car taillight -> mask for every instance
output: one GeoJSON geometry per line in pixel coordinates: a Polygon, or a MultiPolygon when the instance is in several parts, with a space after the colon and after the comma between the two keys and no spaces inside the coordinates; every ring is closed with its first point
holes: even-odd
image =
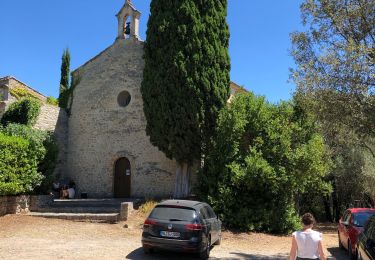
{"type": "Polygon", "coordinates": [[[156,224],[157,222],[154,220],[146,219],[144,223],[144,227],[149,227],[156,224]]]}
{"type": "Polygon", "coordinates": [[[185,228],[188,230],[198,231],[203,229],[203,226],[200,224],[189,224],[185,225],[185,228]]]}

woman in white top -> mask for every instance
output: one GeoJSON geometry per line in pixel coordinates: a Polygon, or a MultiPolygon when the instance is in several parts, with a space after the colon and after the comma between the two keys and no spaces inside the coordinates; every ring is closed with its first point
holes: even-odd
{"type": "Polygon", "coordinates": [[[316,231],[312,230],[313,225],[314,223],[314,219],[313,215],[309,213],[306,213],[302,216],[303,230],[294,232],[292,235],[292,244],[290,252],[290,260],[295,260],[296,258],[300,260],[309,259],[317,259],[326,260],[326,256],[324,250],[325,252],[322,242],[322,234],[316,231]]]}

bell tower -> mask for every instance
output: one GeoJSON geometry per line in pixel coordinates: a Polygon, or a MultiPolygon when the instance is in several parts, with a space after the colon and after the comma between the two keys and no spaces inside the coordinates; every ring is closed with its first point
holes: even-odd
{"type": "Polygon", "coordinates": [[[131,38],[135,39],[140,40],[139,33],[139,22],[141,14],[133,5],[131,1],[132,0],[126,0],[125,4],[117,14],[118,24],[118,34],[116,39],[122,39],[131,38]]]}

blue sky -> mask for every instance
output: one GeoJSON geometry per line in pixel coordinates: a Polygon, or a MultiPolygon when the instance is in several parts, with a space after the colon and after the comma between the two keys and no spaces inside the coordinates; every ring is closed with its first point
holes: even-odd
{"type": "MultiPolygon", "coordinates": [[[[126,0],[0,0],[0,76],[12,75],[46,95],[57,97],[60,77],[61,56],[64,48],[69,47],[71,54],[71,69],[75,69],[113,43],[116,37],[117,24],[116,15],[126,0]]],[[[295,65],[288,52],[291,47],[289,34],[294,31],[302,29],[300,18],[299,6],[302,0],[228,0],[228,22],[231,33],[230,43],[231,69],[231,80],[259,95],[264,95],[272,102],[289,99],[294,89],[294,83],[287,83],[289,76],[289,68],[295,65]]],[[[132,2],[142,14],[141,21],[141,38],[145,39],[146,26],[149,13],[150,0],[133,0],[132,2]]]]}

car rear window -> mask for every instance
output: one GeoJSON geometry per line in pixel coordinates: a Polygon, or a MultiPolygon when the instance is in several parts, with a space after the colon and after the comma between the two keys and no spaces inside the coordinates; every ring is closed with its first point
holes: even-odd
{"type": "Polygon", "coordinates": [[[353,225],[357,226],[358,227],[363,227],[368,219],[372,216],[375,215],[375,212],[361,212],[359,213],[354,213],[353,216],[353,225]]]}
{"type": "Polygon", "coordinates": [[[165,220],[185,221],[189,222],[193,222],[196,218],[196,212],[194,209],[179,207],[161,206],[157,206],[159,207],[154,208],[151,213],[149,217],[154,219],[165,220]]]}

